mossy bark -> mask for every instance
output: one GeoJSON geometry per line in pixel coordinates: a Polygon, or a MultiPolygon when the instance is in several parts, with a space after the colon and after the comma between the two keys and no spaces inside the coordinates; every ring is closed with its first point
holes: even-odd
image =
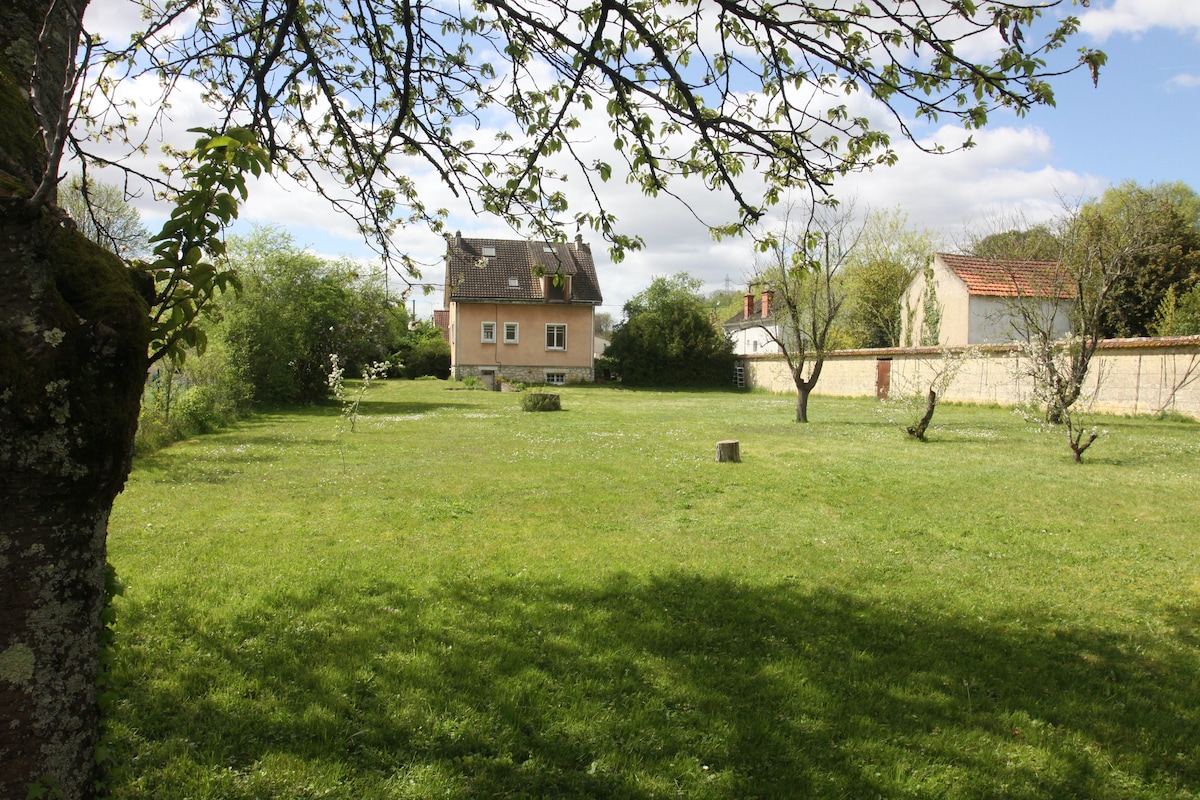
{"type": "Polygon", "coordinates": [[[25,797],[26,787],[39,781],[60,787],[67,798],[91,796],[94,790],[94,750],[98,727],[95,691],[106,563],[105,540],[110,508],[128,473],[146,367],[148,332],[146,307],[120,261],[42,213],[32,219],[20,199],[0,199],[0,408],[0,491],[7,505],[0,519],[0,573],[5,590],[0,613],[0,663],[5,653],[23,656],[10,662],[30,666],[0,671],[0,717],[7,728],[0,740],[0,797],[25,797]]]}
{"type": "Polygon", "coordinates": [[[34,1],[6,5],[0,13],[0,257],[0,494],[5,504],[0,520],[0,717],[0,798],[24,798],[37,786],[67,798],[93,797],[96,791],[95,746],[98,734],[96,683],[105,583],[105,537],[110,509],[128,474],[147,362],[148,311],[123,263],[63,224],[52,204],[31,204],[28,199],[50,160],[29,99],[34,88],[46,98],[62,97],[63,62],[71,57],[85,0],[34,1]],[[32,84],[28,58],[37,49],[44,66],[32,84]]]}

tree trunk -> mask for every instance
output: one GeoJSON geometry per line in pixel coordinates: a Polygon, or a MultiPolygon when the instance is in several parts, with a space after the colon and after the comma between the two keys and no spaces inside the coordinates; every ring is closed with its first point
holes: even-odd
{"type": "Polygon", "coordinates": [[[935,412],[937,399],[936,391],[932,388],[930,388],[927,395],[926,407],[923,415],[915,425],[909,426],[906,430],[909,435],[921,441],[925,441],[925,436],[929,425],[935,412]]]}
{"type": "Polygon", "coordinates": [[[801,423],[808,423],[808,416],[807,412],[809,396],[811,392],[811,387],[805,383],[801,383],[798,387],[798,396],[796,410],[796,422],[801,423]]]}
{"type": "Polygon", "coordinates": [[[39,212],[32,219],[22,199],[0,198],[0,409],[0,492],[7,506],[0,518],[0,585],[5,586],[0,611],[0,718],[5,726],[0,742],[0,798],[25,798],[29,785],[58,786],[66,799],[93,795],[98,717],[95,692],[106,567],[105,535],[110,508],[128,473],[147,358],[147,311],[121,261],[39,212]]]}
{"type": "Polygon", "coordinates": [[[147,359],[148,311],[122,262],[61,224],[49,192],[46,205],[29,202],[44,174],[55,174],[53,137],[34,115],[30,88],[38,95],[47,127],[59,118],[66,66],[73,57],[86,0],[29,0],[0,6],[0,262],[0,496],[5,501],[0,526],[0,798],[52,797],[87,798],[96,794],[95,746],[98,735],[96,684],[106,566],[105,535],[112,502],[128,474],[147,359]]]}

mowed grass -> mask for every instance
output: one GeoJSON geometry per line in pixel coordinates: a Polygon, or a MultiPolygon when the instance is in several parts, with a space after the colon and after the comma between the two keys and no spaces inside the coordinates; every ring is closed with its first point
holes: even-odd
{"type": "Polygon", "coordinates": [[[336,408],[270,413],[230,431],[177,445],[138,462],[111,519],[110,558],[129,588],[117,604],[114,798],[1200,798],[1200,424],[1115,417],[1103,421],[1109,432],[1075,465],[1061,436],[1036,433],[1005,408],[939,408],[929,444],[912,443],[879,416],[875,401],[813,398],[810,425],[792,423],[791,397],[565,387],[562,413],[522,413],[515,394],[449,391],[441,381],[373,385],[354,431],[338,438],[336,408]],[[716,441],[738,438],[744,463],[715,463],[716,441]]]}

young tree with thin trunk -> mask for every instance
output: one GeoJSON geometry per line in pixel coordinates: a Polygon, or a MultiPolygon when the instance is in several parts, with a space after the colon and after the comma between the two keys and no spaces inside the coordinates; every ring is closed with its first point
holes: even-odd
{"type": "Polygon", "coordinates": [[[937,356],[929,359],[914,360],[906,371],[892,371],[889,395],[881,404],[881,411],[891,423],[902,429],[908,436],[922,442],[927,441],[927,434],[938,404],[965,364],[980,356],[975,348],[957,349],[941,348],[937,356]]]}
{"type": "Polygon", "coordinates": [[[1004,239],[1010,246],[1004,258],[993,255],[995,248],[986,251],[999,267],[1009,270],[1015,296],[1009,305],[1015,332],[1025,355],[1026,373],[1032,380],[1035,401],[1042,407],[1046,423],[1064,426],[1076,462],[1097,438],[1096,432],[1081,423],[1079,403],[1097,350],[1106,333],[1106,322],[1114,312],[1120,293],[1147,258],[1164,246],[1164,229],[1174,224],[1172,215],[1165,215],[1151,192],[1111,210],[1092,202],[1067,208],[1052,230],[1059,247],[1059,259],[1038,273],[1028,273],[1020,269],[1030,262],[1021,247],[1044,246],[1045,236],[1021,236],[1010,230],[1004,239]],[[1062,319],[1070,320],[1070,335],[1062,336],[1062,319]]]}
{"type": "Polygon", "coordinates": [[[828,352],[833,348],[835,331],[846,297],[842,273],[848,258],[858,242],[862,228],[854,223],[852,206],[845,209],[824,205],[809,208],[802,212],[790,207],[780,231],[765,237],[763,243],[768,260],[761,265],[755,281],[772,291],[773,313],[760,321],[759,326],[780,349],[797,390],[796,422],[807,423],[809,397],[819,381],[828,352]]]}
{"type": "MultiPolygon", "coordinates": [[[[123,80],[145,74],[161,82],[164,102],[186,81],[198,85],[216,120],[204,156],[257,160],[256,140],[272,163],[354,219],[391,266],[412,271],[412,262],[391,247],[395,226],[423,220],[440,229],[444,215],[423,196],[417,168],[429,168],[471,212],[491,213],[542,238],[560,238],[585,225],[603,233],[617,256],[641,240],[620,230],[603,201],[602,184],[617,172],[651,195],[684,195],[679,179],[691,175],[731,196],[737,213],[710,226],[721,235],[747,230],[792,189],[824,197],[838,176],[896,160],[883,124],[851,113],[846,94],[865,93],[919,146],[910,118],[950,120],[978,129],[999,106],[1020,111],[1054,101],[1048,80],[1082,66],[1095,76],[1104,54],[1062,50],[1079,21],[1042,18],[1057,2],[912,0],[876,5],[810,0],[789,4],[621,0],[590,3],[493,0],[464,5],[382,0],[232,2],[228,0],[143,1],[144,27],[128,45],[109,47],[83,31],[87,0],[25,0],[0,4],[0,359],[0,468],[7,511],[0,520],[0,582],[8,593],[0,614],[0,798],[55,791],[70,800],[95,793],[96,679],[109,509],[127,474],[151,339],[177,356],[196,338],[171,322],[194,312],[205,288],[162,269],[140,284],[122,262],[70,228],[56,198],[66,156],[90,168],[133,169],[95,141],[132,132],[123,109],[110,103],[123,80]],[[612,136],[612,155],[593,152],[598,118],[612,136]],[[995,43],[990,57],[971,61],[971,40],[995,43]],[[569,197],[560,179],[569,171],[583,194],[569,197]]],[[[202,248],[186,247],[176,259],[202,285],[218,272],[202,248]]],[[[181,246],[214,232],[194,216],[171,220],[181,246]]],[[[189,181],[145,173],[148,183],[174,197],[189,181]]]]}

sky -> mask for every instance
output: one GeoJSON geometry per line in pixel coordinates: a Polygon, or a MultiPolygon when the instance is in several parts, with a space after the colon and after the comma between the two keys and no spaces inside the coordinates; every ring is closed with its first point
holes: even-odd
{"type": "MultiPolygon", "coordinates": [[[[1054,81],[1056,107],[1038,107],[1022,118],[1006,111],[993,114],[986,129],[974,132],[974,149],[934,156],[898,144],[899,163],[840,180],[834,191],[860,210],[901,208],[911,227],[930,229],[949,250],[975,232],[993,228],[999,219],[1049,220],[1068,202],[1099,195],[1109,186],[1131,179],[1140,183],[1181,181],[1200,191],[1200,2],[1195,0],[1092,0],[1090,7],[1070,10],[1081,19],[1081,31],[1068,47],[1094,46],[1109,56],[1096,87],[1083,70],[1054,81]]],[[[600,309],[619,321],[623,304],[658,276],[685,271],[703,280],[705,289],[744,288],[756,265],[749,239],[715,241],[687,208],[668,198],[647,198],[618,180],[605,184],[605,202],[621,222],[621,232],[642,237],[646,247],[614,265],[598,236],[591,240],[605,302],[600,309]]],[[[251,224],[272,225],[290,230],[296,243],[328,257],[368,258],[371,254],[348,220],[339,219],[314,194],[267,179],[253,186],[236,230],[246,231],[251,224]]],[[[413,294],[410,302],[420,318],[429,318],[440,302],[442,239],[422,226],[399,230],[393,243],[427,265],[425,279],[440,286],[433,295],[413,294]]],[[[92,0],[87,26],[117,41],[136,22],[124,0],[92,0]]],[[[187,145],[195,137],[185,129],[215,122],[215,117],[187,94],[174,98],[166,137],[187,145]]],[[[450,230],[460,229],[465,236],[519,238],[502,223],[459,214],[449,198],[441,203],[451,209],[450,230]]],[[[719,222],[728,199],[687,189],[693,203],[719,222]]],[[[144,197],[134,201],[151,230],[161,224],[169,209],[144,197]]],[[[962,132],[930,124],[917,129],[920,137],[952,144],[962,139],[962,132]]]]}

